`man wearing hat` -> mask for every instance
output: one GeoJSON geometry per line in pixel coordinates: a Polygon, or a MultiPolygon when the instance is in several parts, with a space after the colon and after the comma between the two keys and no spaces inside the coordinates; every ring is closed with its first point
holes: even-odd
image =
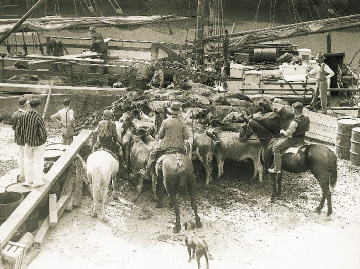
{"type": "Polygon", "coordinates": [[[34,188],[40,186],[44,184],[43,177],[45,147],[45,145],[47,138],[47,133],[45,127],[45,123],[40,113],[41,103],[39,99],[34,99],[30,101],[30,110],[26,112],[24,116],[21,121],[21,129],[24,134],[25,148],[24,168],[25,174],[25,180],[24,185],[29,185],[33,184],[34,188]]]}
{"type": "Polygon", "coordinates": [[[91,34],[92,43],[90,47],[90,50],[96,52],[100,54],[100,58],[104,59],[106,60],[108,52],[108,47],[107,43],[105,43],[103,38],[101,34],[97,32],[96,33],[96,28],[93,26],[92,25],[89,29],[89,31],[91,34]]]}
{"type": "Polygon", "coordinates": [[[68,53],[68,52],[66,48],[62,42],[60,41],[56,42],[54,38],[51,38],[48,46],[49,48],[50,55],[57,56],[64,56],[64,53],[65,51],[67,55],[68,53]]]}
{"type": "Polygon", "coordinates": [[[292,106],[295,116],[291,122],[287,131],[283,130],[280,130],[280,134],[284,135],[284,137],[277,141],[273,146],[274,162],[274,166],[268,170],[271,173],[281,173],[282,163],[282,156],[281,151],[287,149],[293,145],[304,142],[305,133],[309,130],[310,122],[309,118],[302,114],[303,108],[303,104],[299,102],[295,102],[292,106]]]}
{"type": "Polygon", "coordinates": [[[17,111],[13,113],[11,117],[12,123],[12,127],[14,131],[14,138],[15,142],[18,146],[19,153],[18,158],[18,163],[19,173],[17,177],[17,181],[22,182],[26,181],[25,180],[24,167],[24,160],[25,146],[24,135],[22,131],[21,133],[21,118],[25,115],[26,111],[27,98],[23,97],[21,97],[18,101],[18,105],[19,107],[17,111]]]}
{"type": "Polygon", "coordinates": [[[64,107],[54,114],[50,116],[50,119],[57,122],[61,124],[61,130],[62,134],[63,142],[66,145],[70,145],[73,141],[73,136],[75,135],[74,122],[74,113],[73,109],[70,108],[70,101],[69,99],[65,99],[62,103],[64,107]]]}
{"type": "Polygon", "coordinates": [[[116,125],[114,121],[112,120],[113,116],[113,114],[111,110],[104,110],[103,115],[103,120],[100,121],[96,129],[95,129],[94,133],[97,137],[96,138],[96,142],[93,148],[93,152],[100,148],[103,148],[108,150],[116,154],[117,155],[119,151],[119,149],[117,143],[117,138],[116,125]]]}
{"type": "Polygon", "coordinates": [[[171,116],[163,121],[159,130],[158,138],[162,140],[160,142],[158,145],[151,153],[145,170],[141,170],[141,173],[145,176],[143,177],[149,178],[151,169],[153,169],[153,165],[156,160],[167,151],[170,150],[182,153],[185,153],[185,140],[189,139],[189,131],[187,126],[185,122],[180,115],[182,112],[181,104],[178,102],[173,102],[170,108],[167,109],[167,111],[171,116]]]}
{"type": "Polygon", "coordinates": [[[320,93],[320,98],[322,110],[322,113],[325,114],[327,113],[327,91],[330,84],[330,78],[335,75],[334,74],[334,73],[329,66],[325,63],[324,62],[325,57],[323,53],[320,53],[317,57],[316,59],[318,63],[315,68],[310,71],[306,76],[307,79],[310,75],[316,75],[316,86],[315,91],[314,91],[312,100],[309,106],[309,109],[314,110],[315,110],[316,103],[320,93]]]}

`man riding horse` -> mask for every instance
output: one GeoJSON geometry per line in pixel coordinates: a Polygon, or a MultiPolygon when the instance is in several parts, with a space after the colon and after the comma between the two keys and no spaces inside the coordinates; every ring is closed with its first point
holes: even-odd
{"type": "Polygon", "coordinates": [[[114,121],[112,120],[113,116],[113,114],[111,110],[104,110],[103,115],[103,120],[100,121],[97,127],[94,132],[96,136],[96,142],[93,148],[93,152],[100,149],[101,148],[107,151],[113,155],[117,160],[118,158],[119,150],[119,146],[117,142],[117,136],[116,125],[114,121]]]}
{"type": "Polygon", "coordinates": [[[295,117],[291,122],[287,131],[283,130],[284,129],[280,130],[280,134],[285,136],[279,140],[273,145],[274,162],[273,168],[267,169],[271,173],[281,173],[282,161],[282,156],[281,152],[296,144],[304,142],[305,133],[309,130],[310,122],[309,118],[302,114],[303,108],[303,103],[297,102],[292,105],[294,111],[295,117]]]}
{"type": "Polygon", "coordinates": [[[173,102],[170,108],[167,109],[167,111],[171,116],[163,121],[160,128],[158,136],[161,140],[157,147],[151,152],[146,168],[141,170],[141,173],[144,177],[149,178],[150,172],[154,167],[154,163],[159,157],[167,152],[174,152],[185,153],[185,140],[189,139],[189,131],[187,126],[185,122],[180,115],[182,111],[181,104],[178,102],[173,102]]]}

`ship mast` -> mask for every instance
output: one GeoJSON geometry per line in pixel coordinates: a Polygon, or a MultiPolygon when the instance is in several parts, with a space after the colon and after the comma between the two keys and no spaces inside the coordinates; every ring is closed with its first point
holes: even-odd
{"type": "Polygon", "coordinates": [[[204,14],[205,0],[198,0],[197,5],[197,26],[196,24],[197,29],[195,38],[196,52],[196,59],[198,64],[203,64],[204,62],[204,44],[202,40],[204,37],[204,14]]]}

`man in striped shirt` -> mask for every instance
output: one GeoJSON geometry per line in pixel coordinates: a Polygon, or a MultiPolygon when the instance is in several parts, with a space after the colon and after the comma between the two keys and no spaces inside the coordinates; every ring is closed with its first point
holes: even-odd
{"type": "Polygon", "coordinates": [[[17,181],[20,182],[24,182],[25,180],[24,167],[24,159],[25,145],[24,136],[22,132],[21,131],[21,126],[19,123],[21,122],[21,118],[25,115],[26,111],[27,98],[23,97],[21,97],[18,102],[19,107],[17,111],[15,111],[11,117],[12,123],[12,128],[14,131],[14,138],[15,142],[18,146],[19,153],[18,158],[18,165],[19,173],[17,177],[17,181]]]}
{"type": "Polygon", "coordinates": [[[24,185],[28,185],[33,184],[34,188],[40,186],[44,184],[43,179],[44,160],[45,148],[45,144],[47,139],[47,135],[44,120],[40,114],[40,100],[36,99],[30,100],[30,110],[26,112],[21,123],[22,127],[22,132],[24,133],[25,147],[25,180],[24,185]]]}

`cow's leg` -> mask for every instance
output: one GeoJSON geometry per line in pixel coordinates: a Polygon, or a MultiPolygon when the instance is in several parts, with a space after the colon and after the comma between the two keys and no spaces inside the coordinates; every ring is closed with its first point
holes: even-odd
{"type": "Polygon", "coordinates": [[[224,163],[224,159],[222,155],[220,154],[216,156],[217,164],[218,168],[218,172],[217,179],[218,179],[222,176],[224,172],[223,169],[224,163]]]}

